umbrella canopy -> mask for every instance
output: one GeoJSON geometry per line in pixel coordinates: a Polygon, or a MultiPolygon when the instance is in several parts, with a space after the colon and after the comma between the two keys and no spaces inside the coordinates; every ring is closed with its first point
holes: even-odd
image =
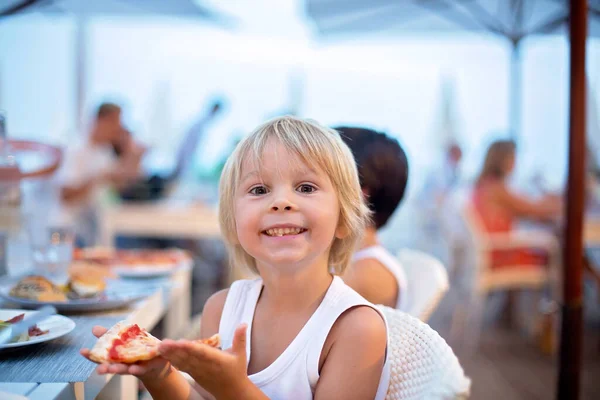
{"type": "Polygon", "coordinates": [[[216,22],[225,22],[228,17],[201,5],[199,1],[183,0],[84,0],[0,0],[0,17],[17,14],[37,12],[48,13],[70,13],[78,15],[97,16],[150,16],[155,15],[198,18],[216,22]]]}
{"type": "MultiPolygon", "coordinates": [[[[385,35],[420,32],[469,30],[476,32],[490,32],[501,35],[513,41],[518,41],[531,34],[566,33],[566,23],[569,17],[569,0],[307,0],[307,14],[315,23],[319,36],[323,38],[341,37],[350,34],[385,33],[385,35]]],[[[600,37],[600,0],[589,0],[589,13],[588,34],[600,37]]]]}
{"type": "Polygon", "coordinates": [[[0,18],[23,14],[40,13],[51,15],[71,15],[77,18],[77,24],[75,46],[75,116],[76,114],[75,125],[80,132],[84,127],[84,106],[86,98],[86,72],[87,22],[88,18],[105,16],[146,17],[156,16],[194,19],[228,29],[236,26],[236,22],[232,17],[203,6],[200,0],[62,0],[0,0],[0,18]]]}
{"type": "MultiPolygon", "coordinates": [[[[507,39],[512,46],[510,69],[509,131],[512,137],[518,139],[521,126],[521,105],[522,95],[520,45],[521,41],[528,36],[539,34],[566,34],[569,17],[569,0],[307,0],[307,15],[314,21],[318,37],[322,40],[334,40],[369,35],[400,35],[404,34],[466,31],[495,34],[507,39]]],[[[588,34],[600,37],[600,0],[589,0],[588,34]]]]}

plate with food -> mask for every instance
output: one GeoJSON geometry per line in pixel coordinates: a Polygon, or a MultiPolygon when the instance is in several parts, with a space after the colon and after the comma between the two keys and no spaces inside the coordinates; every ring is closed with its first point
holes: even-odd
{"type": "MultiPolygon", "coordinates": [[[[125,321],[120,321],[102,335],[91,350],[88,357],[92,361],[99,363],[120,363],[129,364],[152,359],[158,356],[158,348],[161,341],[136,324],[132,324],[125,321]]],[[[207,339],[199,340],[195,341],[219,349],[221,344],[219,334],[207,339]]]]}
{"type": "MultiPolygon", "coordinates": [[[[0,344],[0,350],[5,349],[19,347],[49,341],[58,338],[71,332],[75,327],[75,322],[67,317],[60,315],[51,315],[34,326],[29,328],[28,332],[24,333],[10,342],[4,344],[0,344]]],[[[37,311],[14,309],[0,309],[0,329],[9,325],[20,321],[35,313],[37,311]]]]}
{"type": "Polygon", "coordinates": [[[85,248],[75,250],[73,257],[75,263],[80,262],[85,262],[89,265],[95,265],[109,268],[113,273],[121,277],[134,278],[150,278],[168,276],[182,269],[191,268],[192,264],[192,258],[186,251],[179,249],[159,249],[117,250],[106,248],[85,248]]]}
{"type": "Polygon", "coordinates": [[[93,276],[71,276],[68,282],[64,285],[60,285],[41,275],[29,275],[17,280],[13,279],[2,281],[0,285],[0,296],[12,303],[27,308],[35,308],[45,305],[51,305],[64,312],[75,311],[98,311],[119,308],[153,294],[160,287],[154,286],[128,285],[119,280],[99,279],[93,276]]]}

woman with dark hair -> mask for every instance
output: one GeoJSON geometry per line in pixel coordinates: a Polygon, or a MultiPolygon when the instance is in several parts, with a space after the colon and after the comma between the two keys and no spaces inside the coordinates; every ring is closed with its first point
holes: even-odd
{"type": "MultiPolygon", "coordinates": [[[[515,164],[516,147],[514,142],[509,140],[500,140],[492,143],[488,149],[482,170],[475,184],[473,195],[473,205],[480,218],[484,228],[489,233],[507,233],[513,230],[515,222],[519,219],[550,220],[555,219],[560,215],[562,202],[558,196],[546,196],[536,200],[519,195],[510,190],[507,183],[507,179],[514,170],[515,164]]],[[[512,249],[508,250],[494,251],[492,255],[492,268],[519,265],[542,265],[545,261],[546,255],[542,254],[531,249],[512,249]]]]}
{"type": "Polygon", "coordinates": [[[381,304],[404,311],[408,309],[408,300],[410,290],[404,268],[395,257],[380,244],[377,231],[386,225],[398,207],[404,197],[408,179],[409,169],[407,156],[399,142],[384,133],[361,127],[340,127],[335,128],[351,151],[357,165],[361,188],[372,215],[372,223],[367,227],[361,243],[354,255],[351,265],[343,276],[344,282],[373,304],[381,304]]]}

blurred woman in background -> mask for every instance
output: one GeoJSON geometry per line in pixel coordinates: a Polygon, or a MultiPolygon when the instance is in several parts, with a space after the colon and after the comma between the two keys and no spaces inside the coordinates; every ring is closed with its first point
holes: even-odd
{"type": "MultiPolygon", "coordinates": [[[[473,195],[473,206],[479,216],[485,230],[490,234],[499,233],[508,233],[515,229],[515,223],[520,219],[529,219],[541,221],[555,220],[559,217],[562,207],[562,199],[555,195],[548,195],[535,200],[515,193],[509,188],[507,180],[512,173],[515,167],[516,144],[509,140],[500,140],[492,143],[488,149],[482,170],[475,184],[473,195]]],[[[547,255],[535,249],[524,248],[520,249],[494,250],[491,256],[493,269],[505,266],[526,265],[534,266],[546,264],[547,255]]]]}

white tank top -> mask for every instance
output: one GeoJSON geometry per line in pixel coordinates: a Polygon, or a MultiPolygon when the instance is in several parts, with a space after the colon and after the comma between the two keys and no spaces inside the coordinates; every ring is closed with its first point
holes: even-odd
{"type": "Polygon", "coordinates": [[[407,311],[409,305],[408,302],[407,281],[406,274],[400,262],[383,247],[379,245],[368,247],[356,252],[353,257],[354,262],[365,259],[374,259],[378,261],[389,270],[396,279],[398,287],[398,296],[395,308],[402,311],[407,311]]]}
{"type": "MultiPolygon", "coordinates": [[[[330,330],[340,315],[350,308],[362,305],[372,307],[385,319],[382,313],[344,283],[339,277],[335,276],[322,302],[314,313],[291,343],[273,363],[263,370],[249,376],[251,381],[272,400],[308,400],[313,398],[319,375],[318,369],[321,352],[330,330]]],[[[234,330],[242,323],[248,324],[247,337],[247,355],[249,361],[251,353],[250,343],[252,323],[258,299],[262,290],[262,279],[242,280],[234,282],[229,290],[222,314],[219,329],[223,349],[231,348],[234,330]]],[[[389,364],[386,357],[382,375],[375,400],[384,400],[387,391],[389,380],[389,364]]]]}

